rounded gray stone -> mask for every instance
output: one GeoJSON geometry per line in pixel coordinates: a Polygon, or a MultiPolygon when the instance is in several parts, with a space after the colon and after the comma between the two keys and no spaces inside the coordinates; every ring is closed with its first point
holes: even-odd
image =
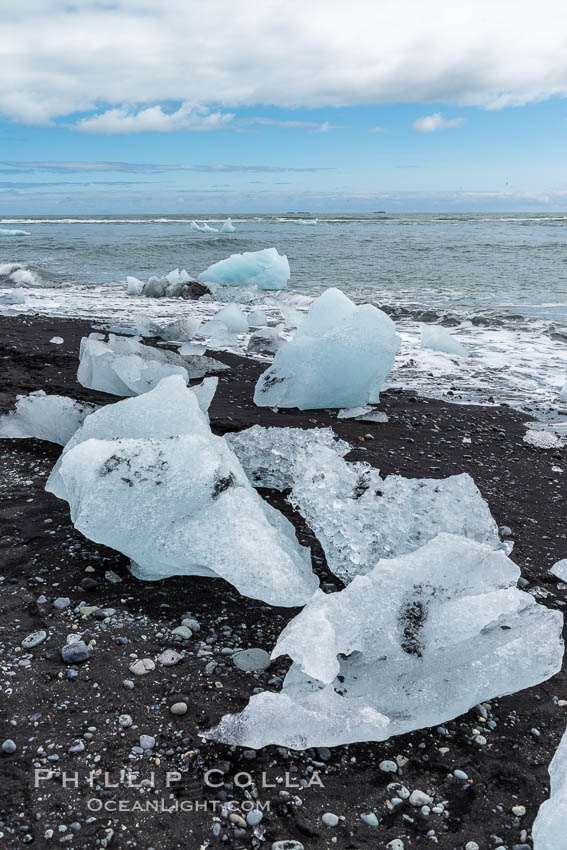
{"type": "Polygon", "coordinates": [[[142,734],[139,739],[140,745],[143,749],[154,749],[156,741],[154,737],[146,734],[142,734]]]}
{"type": "Polygon", "coordinates": [[[21,647],[25,649],[30,649],[35,647],[42,643],[46,640],[47,636],[47,632],[43,630],[38,630],[31,633],[24,638],[21,642],[21,647]]]}
{"type": "Polygon", "coordinates": [[[170,710],[173,715],[181,716],[187,713],[188,708],[186,702],[177,702],[171,706],[170,710]]]}
{"type": "Polygon", "coordinates": [[[74,664],[86,661],[91,657],[91,652],[83,641],[78,641],[65,646],[60,650],[61,660],[66,664],[74,664]]]}
{"type": "Polygon", "coordinates": [[[271,660],[269,654],[264,650],[260,648],[251,648],[239,651],[233,656],[233,661],[236,667],[246,672],[262,672],[269,667],[271,660]]]}
{"type": "Polygon", "coordinates": [[[263,819],[263,815],[261,811],[257,810],[252,810],[247,814],[246,819],[249,826],[255,826],[259,824],[263,819]]]}
{"type": "Polygon", "coordinates": [[[338,825],[339,819],[335,813],[327,812],[322,816],[322,820],[324,824],[330,827],[334,827],[338,825]]]}
{"type": "Polygon", "coordinates": [[[7,754],[11,754],[15,752],[17,748],[15,742],[11,739],[6,739],[2,744],[1,748],[3,753],[7,754]]]}

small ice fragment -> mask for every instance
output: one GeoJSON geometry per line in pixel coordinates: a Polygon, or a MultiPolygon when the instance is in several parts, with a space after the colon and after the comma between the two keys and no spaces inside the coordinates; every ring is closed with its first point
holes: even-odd
{"type": "Polygon", "coordinates": [[[0,237],[5,236],[30,236],[31,233],[23,230],[17,229],[0,229],[0,237]]]}
{"type": "Polygon", "coordinates": [[[375,423],[379,423],[383,424],[388,422],[389,419],[386,413],[381,411],[373,410],[372,412],[358,416],[355,420],[360,421],[375,423]]]}
{"type": "Polygon", "coordinates": [[[527,431],[523,438],[524,442],[535,447],[543,449],[548,449],[561,448],[563,445],[563,441],[555,434],[549,431],[532,429],[527,431]]]}
{"type": "Polygon", "coordinates": [[[344,408],[338,411],[337,416],[338,419],[343,419],[358,418],[362,416],[371,412],[374,408],[367,406],[358,406],[351,408],[344,408]]]}
{"type": "Polygon", "coordinates": [[[268,317],[264,310],[259,309],[253,311],[249,313],[247,318],[249,327],[260,327],[268,325],[268,317]]]}
{"type": "Polygon", "coordinates": [[[129,276],[126,278],[127,286],[127,295],[132,296],[140,296],[144,288],[144,282],[133,276],[129,276]]]}
{"type": "Polygon", "coordinates": [[[286,255],[281,256],[274,247],[253,252],[237,253],[212,265],[199,275],[199,281],[206,283],[214,283],[241,286],[256,286],[262,290],[275,290],[284,289],[290,276],[290,269],[286,255]]]}
{"type": "Polygon", "coordinates": [[[200,408],[205,415],[207,413],[218,386],[218,377],[211,377],[209,378],[205,378],[200,384],[192,386],[191,390],[197,398],[200,408]]]}
{"type": "Polygon", "coordinates": [[[218,231],[217,229],[212,227],[206,222],[204,222],[201,229],[205,232],[213,232],[217,233],[218,231]]]}
{"type": "Polygon", "coordinates": [[[58,336],[55,336],[50,339],[50,343],[55,344],[61,344],[65,343],[63,338],[58,336]]]}
{"type": "Polygon", "coordinates": [[[232,221],[230,217],[226,219],[221,228],[221,232],[224,233],[230,233],[235,232],[236,229],[232,223],[232,221]]]}
{"type": "Polygon", "coordinates": [[[16,408],[13,412],[0,417],[0,437],[11,438],[34,438],[65,445],[81,425],[86,417],[97,409],[96,405],[78,402],[68,397],[56,395],[47,395],[42,389],[26,396],[22,395],[17,396],[16,408]]]}
{"type": "Polygon", "coordinates": [[[421,342],[422,348],[425,348],[458,355],[467,355],[468,351],[447,329],[439,325],[422,324],[420,327],[421,331],[421,342]]]}
{"type": "Polygon", "coordinates": [[[205,345],[192,342],[186,342],[179,348],[179,354],[183,356],[187,355],[198,356],[204,355],[206,351],[206,347],[205,345]]]}
{"type": "Polygon", "coordinates": [[[235,337],[228,329],[224,322],[213,319],[202,324],[199,330],[199,335],[209,339],[212,347],[224,345],[229,347],[235,343],[235,337]]]}
{"type": "Polygon", "coordinates": [[[558,577],[562,581],[567,583],[567,559],[561,559],[552,566],[549,571],[554,575],[558,577]]]}
{"type": "Polygon", "coordinates": [[[201,321],[197,318],[183,317],[171,321],[161,322],[139,315],[136,319],[136,329],[139,334],[144,337],[158,337],[166,341],[186,341],[192,339],[201,325],[201,321]]]}
{"type": "Polygon", "coordinates": [[[273,744],[293,749],[339,746],[360,741],[377,741],[447,722],[482,702],[522,690],[546,680],[560,670],[563,656],[562,614],[538,604],[531,595],[515,587],[521,572],[503,552],[455,535],[441,534],[410,554],[380,561],[368,575],[358,577],[342,591],[327,594],[318,589],[305,607],[283,630],[271,658],[288,655],[293,661],[279,693],[264,691],[252,697],[243,712],[226,716],[204,736],[229,744],[257,749],[273,744]]]}
{"type": "Polygon", "coordinates": [[[271,367],[260,376],[254,394],[254,403],[259,406],[307,409],[334,408],[350,408],[378,402],[380,389],[392,367],[400,342],[393,322],[384,312],[369,304],[357,306],[338,289],[330,288],[313,302],[306,317],[293,339],[278,351],[271,367]]]}
{"type": "Polygon", "coordinates": [[[194,219],[193,221],[191,221],[190,229],[194,231],[199,231],[199,232],[203,231],[204,228],[199,225],[194,219]]]}
{"type": "Polygon", "coordinates": [[[224,307],[215,314],[214,321],[218,321],[223,322],[231,333],[246,333],[248,330],[248,323],[242,310],[236,304],[232,303],[224,307]]]}
{"type": "Polygon", "coordinates": [[[281,334],[283,327],[282,323],[273,328],[268,327],[260,328],[252,333],[248,342],[247,351],[251,353],[259,353],[269,355],[274,355],[285,344],[285,340],[281,334]]]}

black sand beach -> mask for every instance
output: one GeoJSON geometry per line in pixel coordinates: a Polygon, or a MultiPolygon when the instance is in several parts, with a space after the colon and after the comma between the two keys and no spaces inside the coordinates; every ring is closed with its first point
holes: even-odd
{"type": "MultiPolygon", "coordinates": [[[[256,752],[207,743],[198,735],[228,712],[240,711],[256,688],[278,690],[289,662],[281,658],[260,675],[239,671],[222,648],[272,647],[285,623],[296,613],[242,597],[222,580],[179,578],[144,584],[129,575],[126,558],[82,537],[71,525],[67,504],[44,492],[44,485],[61,447],[34,440],[3,440],[0,446],[0,709],[0,740],[13,739],[17,750],[1,756],[0,845],[81,848],[235,848],[268,847],[277,840],[298,841],[308,850],[331,847],[376,850],[399,838],[392,850],[427,847],[461,850],[474,841],[482,850],[531,848],[530,826],[549,789],[547,767],[567,723],[567,692],[565,671],[542,685],[490,703],[436,729],[426,729],[386,741],[298,753],[271,747],[256,752]],[[230,821],[221,817],[221,802],[247,800],[247,773],[253,778],[261,804],[270,803],[259,826],[251,829],[236,808],[230,821]],[[73,629],[97,642],[91,659],[72,670],[61,662],[59,651],[73,629]],[[429,794],[444,810],[427,816],[407,802],[392,807],[391,781],[429,794]],[[180,662],[137,677],[127,669],[137,658],[155,658],[168,646],[184,653],[180,662]],[[187,613],[200,623],[200,633],[182,645],[170,635],[187,613]],[[21,639],[38,628],[48,632],[48,640],[29,652],[20,647],[21,639]],[[156,738],[151,758],[136,752],[141,734],[156,738]],[[211,767],[221,771],[224,787],[208,787],[204,776],[211,767]],[[120,786],[120,770],[137,770],[136,788],[120,786]],[[320,817],[328,811],[342,818],[335,828],[324,825],[320,817]],[[384,759],[398,763],[396,776],[378,769],[384,759]],[[188,713],[174,717],[169,708],[183,700],[188,713]],[[379,826],[365,824],[359,815],[375,813],[379,826]],[[208,641],[211,654],[196,653],[197,641],[208,641]],[[60,610],[52,606],[55,598],[69,598],[70,604],[60,610]],[[321,783],[296,787],[316,772],[321,783]],[[121,728],[119,716],[129,714],[133,725],[121,728]],[[181,774],[166,787],[167,771],[181,774]],[[110,621],[99,609],[115,609],[110,621]],[[455,778],[454,770],[463,771],[469,779],[455,778]]],[[[386,474],[436,478],[466,471],[473,476],[499,525],[510,527],[514,547],[511,557],[520,566],[525,587],[544,605],[564,610],[567,591],[547,570],[566,554],[564,451],[535,449],[522,441],[525,418],[510,408],[457,405],[390,390],[383,394],[380,409],[389,414],[387,425],[341,420],[322,411],[273,413],[252,404],[253,387],[263,365],[234,355],[217,354],[232,370],[222,375],[210,412],[212,429],[220,434],[255,424],[308,427],[329,425],[354,448],[349,458],[366,460],[386,474]]],[[[13,408],[16,395],[40,389],[98,403],[113,403],[117,398],[83,389],[76,381],[80,338],[94,329],[88,322],[0,317],[0,414],[13,408]],[[64,338],[63,345],[49,344],[54,334],[64,338]]],[[[323,582],[341,583],[326,569],[320,547],[280,493],[261,490],[263,496],[294,521],[300,541],[312,547],[314,568],[323,582]]]]}

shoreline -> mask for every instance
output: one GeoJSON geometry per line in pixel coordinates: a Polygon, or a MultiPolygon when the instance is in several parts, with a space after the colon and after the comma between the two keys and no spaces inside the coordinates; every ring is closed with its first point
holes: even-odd
{"type": "MultiPolygon", "coordinates": [[[[490,731],[475,710],[444,725],[447,735],[430,728],[385,741],[283,755],[275,746],[253,753],[203,741],[198,734],[226,713],[241,710],[255,687],[276,689],[289,664],[280,658],[263,675],[239,672],[222,649],[258,645],[270,652],[278,634],[297,609],[271,609],[263,603],[242,597],[224,581],[180,577],[152,583],[139,582],[127,572],[125,557],[83,538],[71,525],[67,505],[42,490],[61,448],[38,440],[2,440],[0,507],[1,538],[0,629],[4,669],[0,682],[5,694],[1,735],[17,742],[15,754],[0,757],[5,800],[0,806],[5,846],[20,846],[19,827],[27,824],[40,847],[46,830],[75,822],[81,825],[69,847],[91,847],[113,828],[111,848],[127,848],[139,833],[156,850],[198,846],[208,838],[210,847],[253,847],[253,829],[222,820],[221,837],[214,837],[215,812],[208,808],[179,814],[164,820],[151,811],[88,812],[87,799],[144,801],[139,789],[91,789],[86,781],[66,790],[56,777],[33,788],[33,766],[86,774],[98,768],[115,776],[121,768],[179,772],[182,778],[163,795],[194,802],[244,800],[244,790],[234,786],[234,773],[250,773],[259,786],[262,777],[307,777],[309,767],[320,772],[323,785],[298,791],[296,786],[257,787],[261,800],[272,803],[261,822],[265,843],[284,839],[300,841],[307,850],[323,850],[335,836],[339,847],[375,850],[400,837],[406,850],[422,846],[428,831],[434,828],[440,850],[453,850],[475,840],[482,848],[496,846],[490,836],[498,835],[506,847],[525,844],[538,807],[548,794],[547,767],[567,723],[567,709],[551,699],[567,700],[565,669],[551,680],[527,691],[492,701],[489,715],[496,725],[490,731]],[[447,802],[446,814],[425,816],[406,804],[389,809],[387,785],[393,780],[447,802]],[[58,655],[66,634],[75,627],[98,641],[91,659],[71,680],[58,655]],[[132,655],[155,658],[169,645],[184,655],[177,666],[157,665],[148,676],[135,677],[128,670],[132,655]],[[200,622],[199,640],[212,639],[212,653],[198,654],[195,639],[179,646],[170,635],[186,613],[200,622]],[[28,653],[20,649],[21,638],[39,628],[49,632],[48,640],[28,653]],[[219,769],[233,788],[209,788],[202,779],[209,769],[219,769]],[[157,738],[152,757],[133,752],[141,733],[157,738]],[[334,829],[320,822],[326,811],[346,818],[334,829]],[[182,717],[173,716],[168,708],[183,697],[189,709],[182,717]],[[398,758],[397,776],[379,770],[379,763],[398,758]],[[115,610],[108,620],[79,607],[115,610]],[[359,816],[374,811],[380,823],[375,828],[359,816]],[[487,743],[479,746],[471,733],[480,726],[487,743]],[[457,782],[452,771],[462,769],[473,782],[457,782]],[[54,598],[69,598],[70,604],[60,610],[52,606],[54,598]],[[117,718],[130,714],[134,724],[121,729],[117,718]],[[527,808],[520,819],[510,811],[518,804],[527,808]],[[105,577],[109,569],[121,579],[117,582],[105,577]],[[68,752],[79,739],[85,749],[68,752]],[[296,793],[303,805],[292,805],[296,793]]],[[[547,570],[567,554],[564,471],[567,449],[541,450],[522,442],[528,417],[508,407],[486,407],[422,398],[408,391],[386,390],[379,406],[390,418],[386,424],[337,420],[334,412],[257,409],[252,401],[254,383],[267,364],[224,352],[213,354],[232,368],[222,375],[209,412],[213,431],[219,435],[255,424],[301,427],[329,426],[353,447],[348,460],[365,460],[385,474],[437,478],[464,472],[471,474],[499,524],[511,528],[514,547],[511,556],[539,603],[564,611],[567,591],[547,570]]],[[[97,403],[114,403],[119,398],[87,390],[76,382],[79,341],[100,322],[24,316],[0,317],[1,414],[13,409],[16,395],[39,390],[97,403]],[[48,343],[53,335],[64,337],[61,346],[48,343]]],[[[279,492],[262,490],[262,495],[294,522],[301,542],[312,547],[314,568],[323,582],[338,582],[326,568],[319,544],[279,492]]]]}

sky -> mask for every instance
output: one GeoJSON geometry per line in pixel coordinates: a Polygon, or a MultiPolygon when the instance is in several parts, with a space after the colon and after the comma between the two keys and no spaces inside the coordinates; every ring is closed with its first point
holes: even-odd
{"type": "Polygon", "coordinates": [[[314,212],[567,210],[567,12],[557,0],[474,0],[241,0],[237,3],[221,0],[23,0],[16,4],[0,1],[0,214],[275,212],[297,210],[314,212]]]}

